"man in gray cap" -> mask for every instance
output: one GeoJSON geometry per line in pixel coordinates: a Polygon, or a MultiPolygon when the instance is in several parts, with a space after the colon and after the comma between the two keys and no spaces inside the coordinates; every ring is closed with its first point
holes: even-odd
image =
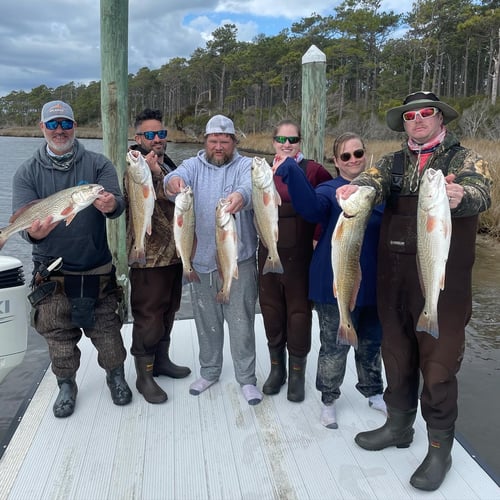
{"type": "Polygon", "coordinates": [[[254,322],[257,293],[257,269],[256,260],[257,236],[253,221],[251,171],[251,159],[240,155],[236,148],[237,143],[233,121],[222,115],[216,115],[207,122],[205,133],[205,147],[196,156],[183,161],[177,169],[166,176],[164,185],[168,195],[173,197],[186,186],[191,186],[194,196],[196,250],[192,259],[192,265],[200,280],[190,283],[192,307],[198,335],[199,344],[200,378],[190,385],[191,395],[198,395],[218,381],[222,368],[223,356],[224,320],[228,323],[230,343],[236,380],[240,385],[246,401],[251,405],[259,404],[263,396],[256,386],[255,365],[255,339],[254,322]],[[226,211],[234,215],[238,236],[237,257],[239,278],[232,281],[228,303],[218,303],[217,297],[223,286],[223,280],[218,271],[216,252],[216,207],[221,198],[229,202],[226,211]]]}
{"type": "Polygon", "coordinates": [[[420,91],[407,96],[402,105],[389,110],[386,117],[389,128],[408,134],[401,151],[384,156],[376,166],[362,173],[349,184],[337,189],[337,196],[346,199],[361,186],[373,186],[377,193],[374,205],[386,201],[380,236],[378,275],[378,308],[383,329],[382,352],[387,381],[384,397],[387,407],[387,421],[381,428],[357,434],[354,441],[366,450],[380,450],[390,446],[407,447],[412,443],[419,396],[420,373],[424,379],[420,397],[421,411],[427,426],[428,440],[428,454],[409,480],[413,487],[424,490],[434,490],[439,488],[451,466],[451,452],[457,415],[458,386],[456,376],[463,358],[465,331],[472,309],[471,277],[479,212],[489,209],[491,180],[487,164],[481,157],[471,150],[461,147],[457,138],[445,125],[459,116],[457,112],[431,92],[420,91]],[[446,267],[445,288],[441,291],[437,308],[439,329],[430,334],[433,328],[421,319],[424,303],[416,257],[417,237],[417,204],[422,178],[429,169],[441,170],[445,177],[445,188],[451,214],[451,240],[446,267]]]}
{"type": "Polygon", "coordinates": [[[53,221],[51,216],[34,222],[21,236],[32,245],[32,256],[34,263],[32,304],[34,308],[34,327],[47,341],[53,371],[57,379],[59,392],[53,407],[54,416],[61,418],[70,416],[75,408],[77,392],[76,373],[80,364],[80,351],[77,344],[84,333],[97,349],[99,365],[106,370],[106,378],[114,405],[127,405],[131,400],[132,394],[124,377],[124,363],[126,352],[121,335],[122,320],[117,313],[119,303],[122,299],[122,290],[117,284],[110,250],[107,243],[106,220],[120,216],[125,206],[114,165],[103,155],[89,151],[75,138],[76,123],[71,106],[62,101],[50,101],[43,106],[39,126],[46,140],[30,159],[23,163],[14,175],[12,208],[14,212],[31,202],[42,199],[62,190],[83,184],[101,184],[105,190],[92,205],[79,213],[69,225],[53,221]],[[57,257],[62,257],[62,264],[50,273],[47,269],[57,257]]]}

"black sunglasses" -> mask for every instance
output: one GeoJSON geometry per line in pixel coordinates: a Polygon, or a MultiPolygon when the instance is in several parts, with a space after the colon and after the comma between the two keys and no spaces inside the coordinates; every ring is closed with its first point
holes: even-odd
{"type": "Polygon", "coordinates": [[[69,130],[73,129],[74,123],[73,121],[69,120],[63,120],[59,121],[55,119],[45,122],[45,127],[49,130],[53,131],[57,129],[59,125],[60,125],[63,130],[69,130]]]}
{"type": "Polygon", "coordinates": [[[353,156],[357,159],[359,159],[363,157],[365,153],[366,152],[362,149],[357,149],[359,150],[355,150],[352,154],[348,152],[344,152],[339,156],[342,161],[345,162],[349,161],[351,158],[351,156],[353,156]]]}
{"type": "Polygon", "coordinates": [[[296,136],[286,137],[288,136],[276,136],[272,139],[277,142],[281,144],[285,144],[287,140],[291,144],[295,144],[299,142],[300,141],[300,137],[296,136]]]}
{"type": "Polygon", "coordinates": [[[154,140],[155,136],[156,135],[157,135],[159,139],[165,139],[167,136],[167,130],[163,129],[165,130],[153,131],[146,131],[141,133],[137,131],[136,135],[142,135],[148,140],[154,140]]]}

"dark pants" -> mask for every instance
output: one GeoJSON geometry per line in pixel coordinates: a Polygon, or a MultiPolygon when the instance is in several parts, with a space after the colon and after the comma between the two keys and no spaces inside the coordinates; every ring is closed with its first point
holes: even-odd
{"type": "MultiPolygon", "coordinates": [[[[315,308],[318,314],[321,344],[318,357],[316,387],[322,394],[322,403],[329,405],[339,398],[341,393],[340,387],[344,379],[348,353],[351,346],[337,344],[337,336],[339,324],[339,316],[337,304],[325,304],[315,303],[315,308]]],[[[355,352],[355,360],[358,379],[356,387],[363,396],[368,397],[383,393],[383,386],[380,349],[382,332],[375,305],[374,306],[357,307],[352,311],[351,315],[358,337],[358,348],[355,352]]]]}
{"type": "Polygon", "coordinates": [[[416,235],[416,197],[401,197],[397,207],[386,208],[381,229],[378,272],[378,300],[379,314],[383,329],[382,353],[388,384],[384,398],[388,406],[403,410],[415,409],[418,403],[420,375],[422,376],[421,407],[423,417],[430,428],[444,430],[453,426],[458,414],[457,404],[458,392],[456,375],[463,359],[465,334],[465,327],[471,317],[472,303],[471,273],[474,260],[475,240],[478,216],[452,219],[452,239],[446,269],[445,289],[440,294],[438,305],[439,338],[435,339],[428,332],[416,332],[415,328],[424,304],[416,264],[416,249],[413,244],[406,244],[404,253],[390,247],[390,241],[408,240],[408,235],[416,235]]]}
{"type": "Polygon", "coordinates": [[[123,364],[126,357],[126,353],[121,334],[122,321],[117,313],[118,303],[122,296],[121,288],[102,293],[95,304],[95,325],[91,328],[80,329],[71,323],[71,305],[59,283],[56,293],[37,304],[34,320],[34,327],[47,340],[53,373],[60,378],[69,378],[75,375],[80,365],[81,352],[77,345],[82,336],[82,330],[98,351],[98,364],[106,370],[111,370],[123,364]]]}
{"type": "Polygon", "coordinates": [[[131,268],[129,273],[131,290],[131,308],[134,321],[133,325],[131,354],[135,356],[145,356],[154,355],[158,344],[162,340],[169,341],[176,313],[180,308],[182,289],[182,263],[169,266],[150,268],[131,268]]]}
{"type": "Polygon", "coordinates": [[[263,318],[269,349],[275,349],[287,347],[289,354],[299,357],[305,357],[309,353],[311,345],[312,311],[312,303],[308,300],[309,272],[309,259],[304,257],[288,256],[286,251],[280,250],[281,261],[284,268],[284,274],[270,273],[262,275],[262,270],[268,253],[266,248],[260,243],[259,250],[259,303],[263,318]]]}

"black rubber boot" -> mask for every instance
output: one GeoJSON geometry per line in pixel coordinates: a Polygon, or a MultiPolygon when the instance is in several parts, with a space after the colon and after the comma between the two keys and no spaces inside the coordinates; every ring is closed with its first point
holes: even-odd
{"type": "Polygon", "coordinates": [[[112,370],[106,370],[106,378],[107,384],[110,390],[112,399],[114,404],[121,406],[129,404],[132,398],[132,393],[125,379],[124,374],[124,368],[123,364],[118,367],[112,370]]]}
{"type": "Polygon", "coordinates": [[[439,488],[443,481],[452,464],[451,451],[454,439],[454,427],[444,430],[432,429],[428,428],[428,452],[422,463],[411,477],[410,484],[414,487],[422,490],[433,491],[439,488]]]}
{"type": "Polygon", "coordinates": [[[135,364],[137,376],[136,387],[139,393],[142,394],[145,400],[150,403],[157,404],[165,402],[168,398],[167,394],[155,381],[153,377],[153,372],[154,356],[149,356],[147,357],[135,357],[135,364]]]}
{"type": "Polygon", "coordinates": [[[300,402],[304,400],[305,396],[305,373],[307,357],[300,358],[295,356],[289,355],[289,368],[287,400],[294,402],[300,402]]]}
{"type": "Polygon", "coordinates": [[[55,417],[60,418],[64,418],[73,414],[76,402],[76,397],[78,391],[75,376],[70,378],[57,378],[57,382],[60,390],[53,406],[53,412],[55,417]]]}
{"type": "Polygon", "coordinates": [[[370,431],[358,433],[354,438],[356,443],[361,447],[367,450],[381,450],[390,446],[395,446],[398,448],[407,448],[413,440],[414,431],[413,426],[416,416],[417,409],[407,410],[400,410],[387,406],[387,419],[384,425],[377,429],[370,431]]]}
{"type": "Polygon", "coordinates": [[[279,393],[286,380],[287,375],[286,370],[286,359],[285,348],[272,349],[269,349],[270,355],[270,362],[271,366],[269,375],[263,386],[263,393],[267,395],[273,395],[279,393]]]}
{"type": "Polygon", "coordinates": [[[170,361],[169,354],[170,341],[160,341],[158,345],[155,353],[153,369],[153,376],[157,376],[162,375],[177,379],[184,378],[188,376],[191,372],[190,368],[183,366],[179,366],[170,361]]]}

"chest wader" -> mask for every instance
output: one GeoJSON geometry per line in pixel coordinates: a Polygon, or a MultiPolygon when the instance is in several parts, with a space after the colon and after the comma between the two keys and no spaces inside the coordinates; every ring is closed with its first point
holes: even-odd
{"type": "MultiPolygon", "coordinates": [[[[263,392],[268,395],[277,394],[286,380],[286,348],[289,354],[288,371],[288,388],[287,397],[289,401],[300,402],[304,400],[305,373],[307,357],[311,347],[312,305],[308,298],[309,267],[313,251],[312,242],[316,225],[306,221],[297,213],[290,202],[283,202],[279,209],[279,229],[278,250],[284,270],[284,274],[268,273],[262,276],[262,271],[267,255],[267,250],[260,242],[258,255],[259,271],[259,303],[261,308],[270,355],[271,371],[263,387],[263,392]]],[[[300,165],[305,173],[307,160],[303,160],[300,165]]]]}
{"type": "Polygon", "coordinates": [[[384,426],[379,429],[358,434],[354,440],[364,449],[377,450],[390,446],[407,447],[413,440],[413,426],[418,403],[420,374],[423,382],[420,398],[422,414],[427,425],[429,447],[425,459],[412,476],[409,482],[417,489],[434,490],[439,487],[451,466],[451,450],[454,438],[454,424],[457,417],[457,399],[458,395],[456,375],[463,359],[465,328],[470,318],[472,309],[472,291],[471,286],[472,266],[474,261],[478,216],[452,218],[452,235],[446,270],[445,289],[441,291],[438,304],[439,338],[435,339],[428,332],[416,332],[415,327],[424,304],[416,265],[417,221],[417,196],[401,196],[392,198],[384,213],[380,235],[378,277],[378,301],[379,315],[383,329],[382,352],[388,385],[384,397],[387,404],[388,418],[384,426]]]}

